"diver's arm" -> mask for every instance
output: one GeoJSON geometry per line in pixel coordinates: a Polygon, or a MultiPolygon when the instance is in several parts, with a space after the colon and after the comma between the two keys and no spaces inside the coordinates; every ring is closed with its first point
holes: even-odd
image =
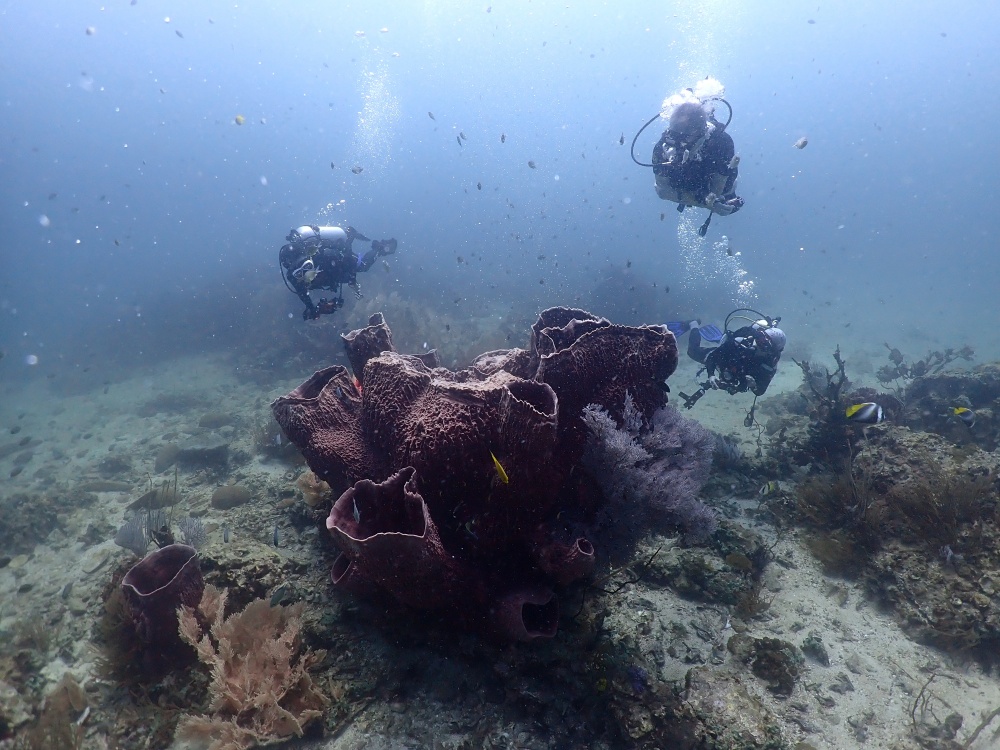
{"type": "Polygon", "coordinates": [[[357,272],[365,272],[369,270],[379,256],[378,248],[374,247],[367,251],[364,255],[357,258],[357,272]]]}
{"type": "Polygon", "coordinates": [[[305,306],[302,314],[303,320],[315,319],[319,315],[306,287],[299,281],[293,278],[290,282],[292,288],[296,294],[305,306]]]}
{"type": "Polygon", "coordinates": [[[394,254],[397,246],[397,241],[393,238],[386,240],[380,240],[372,241],[371,249],[362,256],[358,257],[356,263],[356,270],[360,272],[368,271],[377,259],[382,256],[394,254]]]}

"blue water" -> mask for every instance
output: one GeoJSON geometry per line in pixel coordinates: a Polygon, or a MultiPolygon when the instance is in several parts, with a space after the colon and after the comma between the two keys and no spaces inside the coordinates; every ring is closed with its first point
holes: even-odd
{"type": "MultiPolygon", "coordinates": [[[[159,353],[243,346],[266,324],[294,334],[301,306],[282,285],[275,258],[288,228],[305,223],[350,223],[372,237],[398,237],[400,245],[388,272],[376,266],[362,282],[366,295],[391,294],[452,316],[525,315],[555,304],[579,305],[626,323],[697,317],[719,321],[737,301],[783,317],[792,350],[827,355],[835,344],[877,358],[886,339],[915,355],[937,346],[972,343],[986,360],[1000,352],[993,311],[1000,270],[995,166],[998,9],[989,2],[827,3],[653,2],[195,2],[10,0],[0,7],[0,161],[0,261],[0,373],[8,382],[81,365],[88,357],[122,371],[159,353]],[[689,216],[679,230],[675,206],[656,199],[650,172],[631,163],[630,139],[667,95],[708,75],[721,79],[735,114],[729,130],[742,157],[739,190],[747,206],[733,217],[716,217],[704,243],[691,234],[703,216],[689,216]],[[739,254],[722,260],[715,245],[724,233],[739,254]]],[[[637,156],[646,161],[659,132],[655,124],[638,141],[637,156]]],[[[344,330],[355,327],[351,300],[335,320],[344,330]]]]}

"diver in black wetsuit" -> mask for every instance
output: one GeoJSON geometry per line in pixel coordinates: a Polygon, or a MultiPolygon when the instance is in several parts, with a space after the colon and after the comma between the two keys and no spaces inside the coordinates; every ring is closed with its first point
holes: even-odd
{"type": "MultiPolygon", "coordinates": [[[[730,331],[730,321],[747,312],[759,314],[752,310],[738,309],[727,315],[725,330],[717,347],[703,347],[698,321],[692,321],[689,326],[688,356],[704,365],[709,377],[693,395],[680,394],[686,408],[691,408],[708,390],[720,389],[732,394],[749,391],[754,394],[755,398],[764,394],[775,374],[786,340],[785,334],[777,325],[781,318],[745,318],[752,323],[730,331]]],[[[749,424],[753,423],[754,406],[748,414],[749,424]]]]}
{"type": "Polygon", "coordinates": [[[761,320],[726,333],[718,347],[701,347],[701,336],[697,325],[691,328],[687,354],[696,361],[705,365],[709,376],[708,381],[710,388],[725,390],[731,394],[749,391],[758,396],[763,395],[775,374],[786,339],[784,332],[769,320],[761,320]]]}
{"type": "Polygon", "coordinates": [[[668,127],[653,149],[652,160],[657,195],[662,199],[677,202],[680,211],[689,206],[700,206],[723,216],[733,214],[743,206],[743,199],[735,194],[735,185],[738,175],[738,161],[733,140],[722,125],[698,102],[688,101],[676,106],[670,117],[668,127]]]}
{"type": "Polygon", "coordinates": [[[342,285],[347,284],[352,287],[357,297],[361,297],[360,287],[357,281],[357,273],[369,270],[377,258],[395,253],[397,240],[370,240],[352,227],[322,227],[305,225],[291,231],[286,237],[287,243],[279,250],[279,263],[286,286],[298,296],[305,305],[302,315],[304,320],[318,319],[321,314],[331,314],[344,305],[342,285]],[[337,296],[332,299],[321,298],[317,305],[309,296],[312,289],[334,290],[337,296]],[[371,249],[359,256],[351,250],[354,238],[371,242],[371,249]]]}

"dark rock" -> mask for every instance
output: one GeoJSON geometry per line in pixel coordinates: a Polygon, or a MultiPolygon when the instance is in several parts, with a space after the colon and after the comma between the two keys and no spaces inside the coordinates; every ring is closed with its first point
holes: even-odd
{"type": "Polygon", "coordinates": [[[125,482],[121,482],[106,480],[94,480],[83,482],[77,489],[86,492],[126,492],[132,490],[132,484],[125,482]]]}
{"type": "Polygon", "coordinates": [[[220,510],[227,510],[244,504],[250,501],[252,497],[251,493],[247,488],[240,485],[228,485],[217,488],[211,497],[211,506],[220,510]]]}
{"type": "Polygon", "coordinates": [[[727,649],[738,659],[743,662],[749,662],[753,655],[755,648],[755,638],[744,634],[735,634],[727,641],[727,649]]]}
{"type": "Polygon", "coordinates": [[[197,468],[204,468],[221,469],[227,465],[229,448],[228,441],[220,435],[214,434],[207,434],[178,445],[176,460],[181,464],[197,468]]]}
{"type": "Polygon", "coordinates": [[[132,462],[130,457],[122,455],[115,455],[106,458],[99,462],[97,469],[99,474],[104,477],[111,477],[130,473],[132,470],[132,462]]]}
{"type": "Polygon", "coordinates": [[[154,466],[154,472],[159,473],[174,465],[178,457],[179,449],[177,445],[173,443],[169,443],[159,448],[156,456],[154,466]]]}
{"type": "Polygon", "coordinates": [[[174,487],[165,485],[151,490],[132,502],[127,506],[129,510],[153,510],[172,506],[177,503],[178,497],[174,487]]]}
{"type": "Polygon", "coordinates": [[[804,640],[801,648],[804,654],[814,659],[825,667],[830,667],[830,660],[829,655],[822,641],[820,634],[815,630],[810,632],[804,640]]]}
{"type": "Polygon", "coordinates": [[[730,638],[727,644],[728,650],[744,663],[748,663],[756,676],[768,683],[768,689],[777,695],[788,696],[792,691],[804,660],[798,649],[792,644],[778,639],[766,638],[753,638],[740,633],[730,638]]]}
{"type": "Polygon", "coordinates": [[[701,667],[695,667],[688,671],[686,678],[685,707],[691,710],[704,727],[704,736],[713,738],[710,744],[696,746],[720,750],[761,750],[786,747],[782,737],[778,720],[760,701],[747,692],[736,677],[701,667]]]}
{"type": "Polygon", "coordinates": [[[210,412],[203,415],[199,420],[199,426],[203,428],[212,429],[216,429],[235,424],[236,418],[230,414],[222,412],[210,412]]]}
{"type": "Polygon", "coordinates": [[[796,647],[792,644],[778,639],[763,638],[755,640],[755,650],[751,669],[756,676],[768,683],[768,689],[777,695],[790,696],[799,675],[802,658],[796,647]]]}
{"type": "Polygon", "coordinates": [[[839,694],[845,694],[848,692],[853,692],[855,689],[852,683],[846,673],[841,672],[829,686],[830,690],[839,694]]]}

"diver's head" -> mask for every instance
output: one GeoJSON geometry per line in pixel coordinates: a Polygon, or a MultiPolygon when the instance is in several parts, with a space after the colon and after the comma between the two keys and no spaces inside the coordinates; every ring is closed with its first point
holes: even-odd
{"type": "Polygon", "coordinates": [[[784,333],[781,329],[774,326],[771,326],[763,330],[764,335],[768,338],[774,351],[779,353],[783,351],[786,343],[786,337],[784,333]]]}
{"type": "Polygon", "coordinates": [[[306,225],[292,229],[286,237],[286,241],[302,247],[306,247],[317,246],[320,241],[320,236],[318,228],[306,225]]]}
{"type": "Polygon", "coordinates": [[[694,102],[684,102],[676,106],[670,117],[668,133],[675,142],[689,148],[705,135],[707,127],[707,116],[702,106],[694,102]]]}

